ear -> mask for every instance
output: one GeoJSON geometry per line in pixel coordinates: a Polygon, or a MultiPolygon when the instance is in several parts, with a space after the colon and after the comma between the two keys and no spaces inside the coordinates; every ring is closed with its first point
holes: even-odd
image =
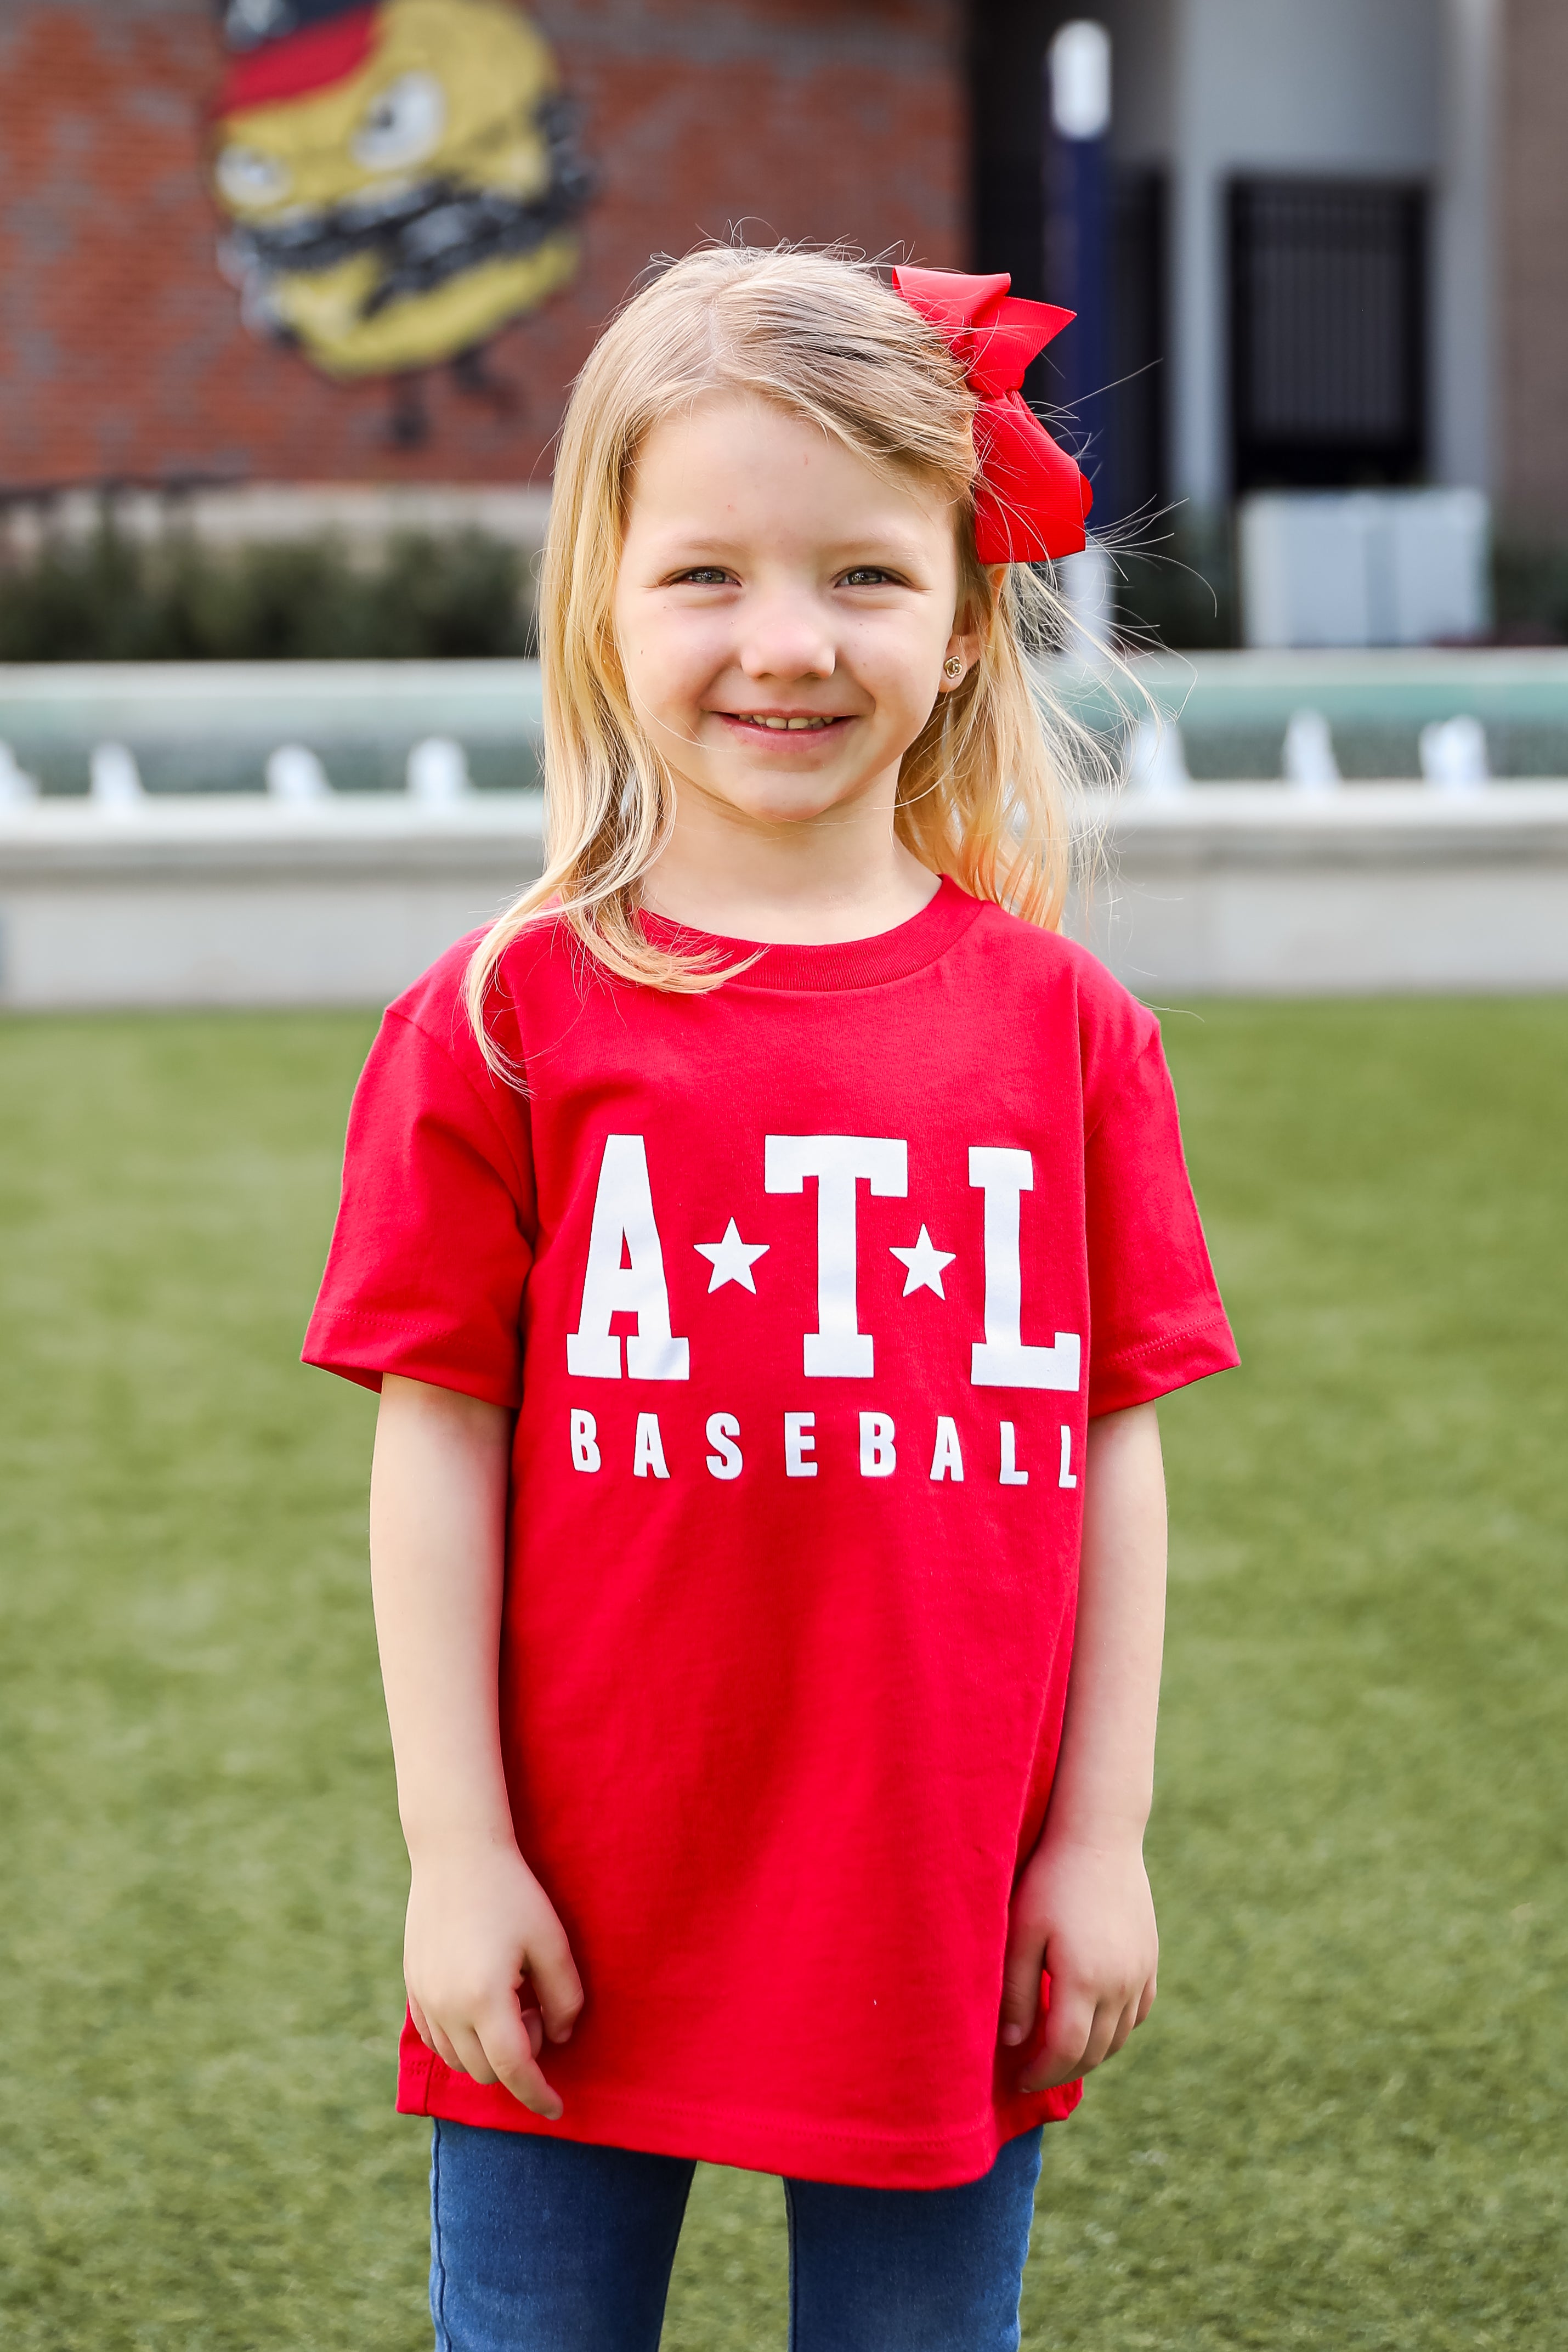
{"type": "MultiPolygon", "coordinates": [[[[987,633],[978,617],[971,609],[964,609],[956,616],[954,630],[945,649],[941,690],[954,692],[962,684],[979,658],[987,633]],[[956,675],[950,674],[949,665],[956,661],[962,665],[956,675]]],[[[986,568],[994,597],[998,594],[1008,566],[998,565],[986,568]]]]}

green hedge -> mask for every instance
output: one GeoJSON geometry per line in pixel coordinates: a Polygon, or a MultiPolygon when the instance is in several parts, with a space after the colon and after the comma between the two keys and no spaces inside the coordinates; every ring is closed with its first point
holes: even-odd
{"type": "Polygon", "coordinates": [[[533,651],[531,586],[528,554],[477,530],[395,535],[377,558],[366,562],[334,536],[216,551],[182,534],[150,542],[133,541],[106,519],[89,538],[51,541],[27,561],[0,566],[0,662],[484,657],[523,655],[533,651]]]}
{"type": "MultiPolygon", "coordinates": [[[[1142,545],[1117,553],[1119,623],[1132,646],[1155,644],[1189,651],[1240,644],[1239,590],[1233,537],[1228,519],[1186,517],[1156,526],[1142,545]]],[[[1506,532],[1499,535],[1492,551],[1493,635],[1503,645],[1568,644],[1568,542],[1527,541],[1506,532]]]]}
{"type": "Polygon", "coordinates": [[[1227,516],[1198,516],[1187,511],[1156,520],[1129,545],[1112,549],[1116,577],[1117,624],[1131,650],[1165,646],[1185,650],[1225,649],[1239,644],[1239,598],[1232,529],[1227,516]]]}
{"type": "MultiPolygon", "coordinates": [[[[0,662],[485,657],[526,655],[534,651],[532,586],[528,554],[478,530],[393,535],[377,558],[367,562],[334,536],[217,551],[177,533],[150,543],[130,538],[108,517],[89,538],[50,540],[36,557],[0,565],[0,662]]],[[[1118,621],[1129,643],[1196,650],[1239,643],[1234,546],[1228,519],[1180,516],[1155,526],[1138,545],[1116,551],[1118,621]]],[[[1503,537],[1496,547],[1493,568],[1496,632],[1505,643],[1568,643],[1568,545],[1528,544],[1503,537]]]]}
{"type": "Polygon", "coordinates": [[[1568,545],[1504,539],[1499,541],[1494,555],[1493,574],[1496,624],[1500,635],[1513,643],[1568,643],[1568,545]]]}

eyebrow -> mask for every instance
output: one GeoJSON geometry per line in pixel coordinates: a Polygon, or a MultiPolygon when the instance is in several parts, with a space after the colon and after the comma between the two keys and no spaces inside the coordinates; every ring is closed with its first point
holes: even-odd
{"type": "MultiPolygon", "coordinates": [[[[812,551],[835,564],[868,561],[872,555],[908,564],[919,562],[923,552],[904,533],[873,530],[832,543],[812,551]]],[[[652,551],[662,565],[679,559],[699,562],[712,558],[729,557],[748,550],[750,543],[740,538],[714,533],[695,534],[689,538],[674,530],[655,539],[652,551]]]]}

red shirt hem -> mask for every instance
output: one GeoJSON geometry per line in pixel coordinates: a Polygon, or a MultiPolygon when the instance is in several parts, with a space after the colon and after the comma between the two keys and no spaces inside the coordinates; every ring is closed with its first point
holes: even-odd
{"type": "Polygon", "coordinates": [[[991,2105],[967,2128],[932,2135],[827,2126],[809,2119],[737,2111],[577,2086],[568,2113],[557,2123],[535,2116],[498,2085],[481,2085],[448,2068],[404,2023],[396,2111],[487,2128],[686,2158],[739,2168],[850,2186],[925,2189],[963,2185],[984,2176],[1009,2140],[1041,2124],[1066,2120],[1082,2099],[1081,2079],[1039,2095],[991,2105]]]}

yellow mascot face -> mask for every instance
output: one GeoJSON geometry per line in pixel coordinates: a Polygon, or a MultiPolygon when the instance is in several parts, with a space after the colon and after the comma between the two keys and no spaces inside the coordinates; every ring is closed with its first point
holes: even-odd
{"type": "Polygon", "coordinates": [[[297,344],[325,372],[345,379],[421,369],[476,351],[507,320],[532,310],[573,274],[578,253],[571,225],[588,199],[587,175],[575,153],[552,57],[542,37],[512,0],[382,0],[382,5],[344,7],[316,0],[303,26],[251,47],[235,59],[215,113],[212,173],[216,200],[233,226],[223,254],[253,328],[297,344]]]}

